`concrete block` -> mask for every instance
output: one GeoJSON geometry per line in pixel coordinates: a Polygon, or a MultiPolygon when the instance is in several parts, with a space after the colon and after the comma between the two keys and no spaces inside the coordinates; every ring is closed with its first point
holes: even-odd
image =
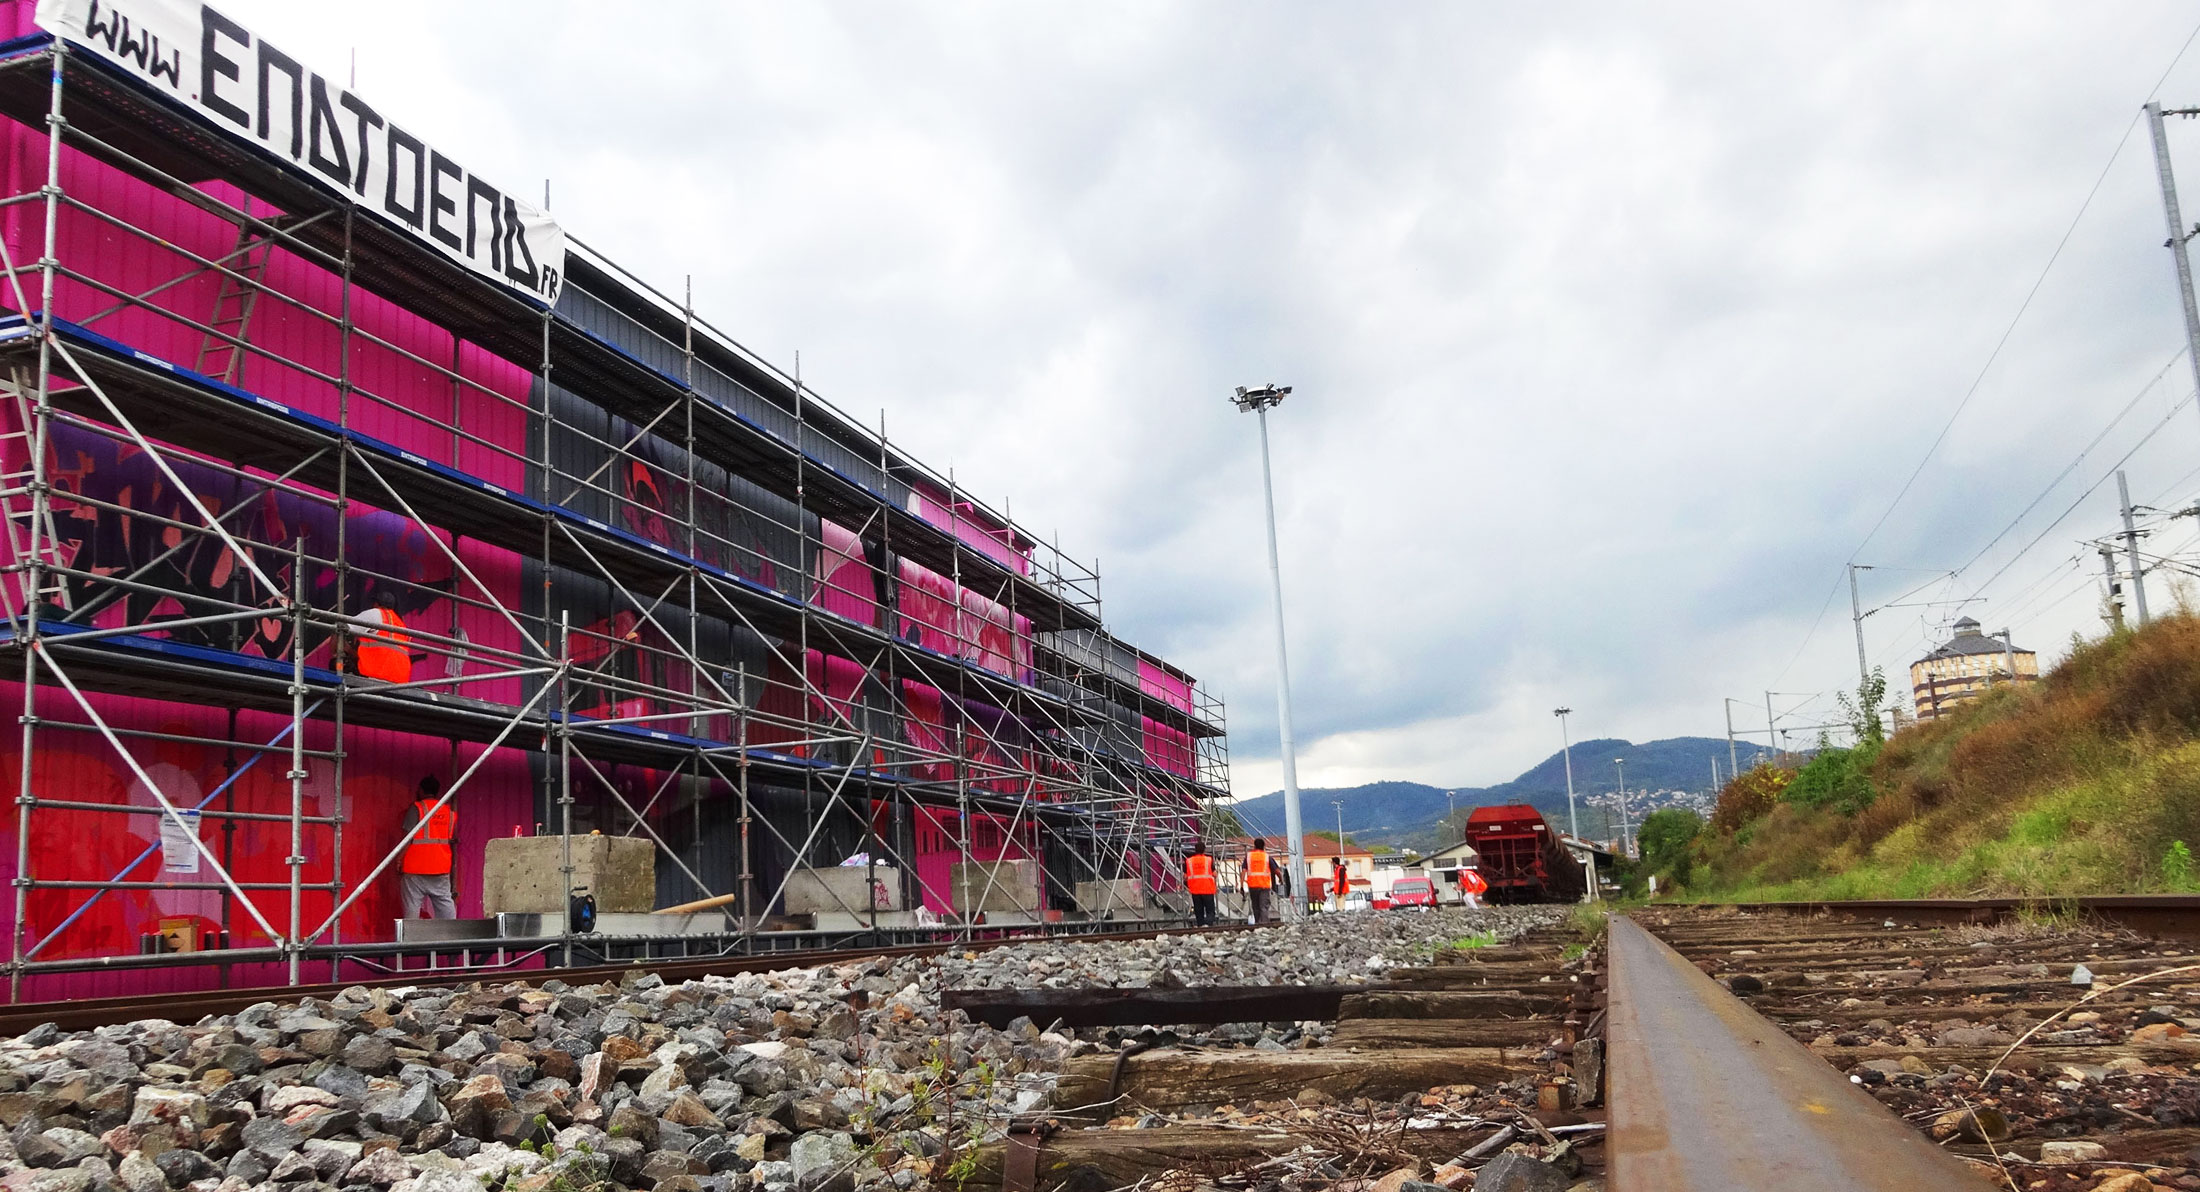
{"type": "Polygon", "coordinates": [[[903,909],[902,886],[899,868],[880,864],[875,867],[855,866],[796,869],[788,880],[784,896],[786,914],[803,914],[863,912],[867,907],[880,911],[899,911],[903,909]],[[867,880],[872,888],[866,894],[867,880]]]}
{"type": "MultiPolygon", "coordinates": [[[[867,915],[833,911],[820,911],[812,915],[814,931],[862,931],[872,926],[872,919],[867,915]]],[[[913,911],[881,911],[876,912],[876,926],[881,929],[910,929],[924,926],[913,911]]]]}
{"type": "MultiPolygon", "coordinates": [[[[530,837],[495,837],[486,842],[482,894],[484,915],[493,916],[501,912],[563,913],[565,892],[562,837],[549,835],[530,837]]],[[[573,886],[592,892],[599,912],[646,912],[656,908],[655,843],[645,838],[590,835],[572,837],[573,886]]]]}
{"type": "Polygon", "coordinates": [[[951,891],[953,907],[958,913],[1036,912],[1040,907],[1041,869],[1037,860],[1017,860],[997,862],[975,862],[953,865],[951,891]]]}
{"type": "Polygon", "coordinates": [[[1141,882],[1133,877],[1103,881],[1081,881],[1076,886],[1077,909],[1088,914],[1111,912],[1118,918],[1141,917],[1151,904],[1151,897],[1143,890],[1141,882]]]}

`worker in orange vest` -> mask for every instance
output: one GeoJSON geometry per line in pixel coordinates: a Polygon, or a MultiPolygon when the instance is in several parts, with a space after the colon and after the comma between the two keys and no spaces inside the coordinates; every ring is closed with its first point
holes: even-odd
{"type": "Polygon", "coordinates": [[[1474,868],[1462,868],[1459,872],[1460,884],[1465,903],[1471,909],[1480,909],[1479,896],[1488,890],[1488,882],[1474,868]]]}
{"type": "Polygon", "coordinates": [[[364,628],[354,631],[357,637],[355,652],[357,673],[364,677],[396,683],[409,682],[411,675],[410,636],[403,632],[405,623],[396,610],[394,594],[386,590],[376,594],[374,606],[353,618],[354,623],[364,628]]]}
{"type": "Polygon", "coordinates": [[[441,788],[438,779],[428,775],[419,782],[418,797],[409,810],[404,821],[405,843],[401,861],[400,892],[403,918],[417,918],[423,900],[429,905],[428,918],[453,919],[457,918],[452,886],[453,850],[457,823],[454,809],[440,800],[441,788]]]}
{"type": "Polygon", "coordinates": [[[1246,860],[1245,883],[1250,903],[1250,922],[1256,925],[1269,922],[1271,893],[1274,882],[1271,861],[1262,838],[1254,838],[1246,860]]]}
{"type": "Polygon", "coordinates": [[[1217,885],[1213,859],[1206,851],[1202,842],[1195,842],[1194,849],[1185,859],[1185,883],[1191,898],[1195,926],[1203,927],[1215,925],[1217,885]]]}

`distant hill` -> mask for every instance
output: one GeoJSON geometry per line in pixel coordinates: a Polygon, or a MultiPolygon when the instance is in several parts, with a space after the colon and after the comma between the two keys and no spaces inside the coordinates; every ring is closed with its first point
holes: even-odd
{"type": "MultiPolygon", "coordinates": [[[[1334,831],[1338,819],[1333,801],[1343,802],[1344,830],[1361,844],[1424,848],[1439,846],[1442,823],[1449,809],[1524,802],[1535,805],[1562,828],[1566,822],[1567,804],[1564,753],[1557,752],[1508,782],[1485,787],[1459,786],[1450,788],[1403,781],[1382,781],[1351,788],[1301,788],[1302,817],[1307,830],[1334,831]]],[[[1628,789],[1703,791],[1710,787],[1710,760],[1717,757],[1723,778],[1727,767],[1727,742],[1722,738],[1681,737],[1636,744],[1620,739],[1594,739],[1576,743],[1571,750],[1581,832],[1595,838],[1617,836],[1617,815],[1588,803],[1586,796],[1608,796],[1616,787],[1615,757],[1624,759],[1628,789]]],[[[1250,833],[1281,836],[1284,818],[1281,791],[1239,801],[1232,806],[1250,833]]],[[[1770,754],[1763,746],[1736,745],[1745,769],[1770,754]]]]}

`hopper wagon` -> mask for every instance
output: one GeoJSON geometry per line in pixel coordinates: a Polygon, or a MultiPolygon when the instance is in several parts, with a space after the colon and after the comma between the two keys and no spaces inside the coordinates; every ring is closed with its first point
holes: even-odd
{"type": "Polygon", "coordinates": [[[1527,803],[1479,807],[1468,816],[1466,839],[1479,854],[1477,868],[1490,886],[1486,898],[1493,903],[1578,902],[1584,890],[1582,871],[1536,808],[1527,803]]]}

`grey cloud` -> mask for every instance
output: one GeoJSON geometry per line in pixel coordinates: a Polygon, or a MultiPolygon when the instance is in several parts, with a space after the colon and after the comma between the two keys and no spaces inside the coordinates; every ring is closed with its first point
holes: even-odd
{"type": "MultiPolygon", "coordinates": [[[[1645,737],[1719,730],[1719,696],[1762,690],[1797,651],[1828,589],[1982,363],[2192,15],[2167,3],[2096,12],[2061,6],[1682,6],[1652,11],[1425,5],[650,5],[642,21],[597,6],[378,4],[373,22],[253,1],[246,21],[329,62],[359,42],[362,81],[492,178],[552,177],[558,213],[583,237],[668,290],[692,272],[703,313],[865,417],[884,407],[895,440],[1101,565],[1110,620],[1230,695],[1234,751],[1257,766],[1275,752],[1267,598],[1253,426],[1221,401],[1229,385],[1268,378],[1299,387],[1274,426],[1299,732],[1311,756],[1344,758],[1322,781],[1498,779],[1549,751],[1551,700],[1574,702],[1582,734],[1645,737]]],[[[1943,452],[1866,552],[1867,561],[1930,567],[1970,558],[2159,367],[2180,338],[2142,130],[1943,452]]],[[[1854,670],[1843,592],[1782,687],[1833,689],[1854,670]]],[[[2200,414],[2132,460],[2137,488],[2173,487],[2200,443],[2200,414]]],[[[2097,501],[1988,594],[2011,596],[2107,524],[2097,501]]],[[[1929,628],[1893,611],[1873,619],[1874,652],[1893,667],[1929,628]]],[[[2093,622],[2082,593],[2027,628],[2044,647],[2093,622]]],[[[2167,94],[2200,101],[2200,61],[2187,61],[2167,94]]],[[[2087,481],[2156,409],[2111,439],[2087,481]]]]}

